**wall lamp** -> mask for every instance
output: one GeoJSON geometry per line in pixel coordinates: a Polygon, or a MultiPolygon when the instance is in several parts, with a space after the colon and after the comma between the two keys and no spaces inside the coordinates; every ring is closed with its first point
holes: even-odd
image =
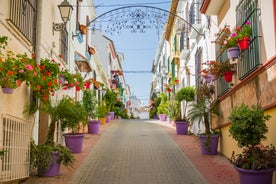
{"type": "Polygon", "coordinates": [[[65,28],[66,24],[70,19],[73,8],[72,4],[71,6],[70,3],[66,0],[65,0],[59,5],[58,6],[61,16],[63,23],[53,23],[53,34],[54,32],[55,31],[60,31],[65,28]]]}

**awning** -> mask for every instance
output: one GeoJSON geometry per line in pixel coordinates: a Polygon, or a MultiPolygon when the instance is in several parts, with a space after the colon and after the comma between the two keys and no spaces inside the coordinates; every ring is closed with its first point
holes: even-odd
{"type": "Polygon", "coordinates": [[[75,52],[74,55],[74,59],[76,64],[78,68],[81,72],[88,72],[92,71],[92,69],[87,58],[80,54],[81,53],[75,52]]]}

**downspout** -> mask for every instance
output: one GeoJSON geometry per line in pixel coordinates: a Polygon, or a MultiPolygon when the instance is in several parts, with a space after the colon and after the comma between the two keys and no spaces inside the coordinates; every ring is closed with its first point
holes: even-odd
{"type": "MultiPolygon", "coordinates": [[[[41,41],[42,21],[42,8],[43,0],[38,0],[37,3],[37,8],[36,25],[35,42],[34,49],[35,59],[37,64],[40,64],[41,52],[41,41]]],[[[39,111],[35,114],[34,121],[34,128],[33,135],[34,139],[37,135],[38,140],[33,140],[37,143],[39,143],[41,142],[40,139],[40,125],[39,121],[40,119],[40,115],[41,115],[39,111]]],[[[32,92],[31,94],[31,99],[29,100],[33,100],[32,96],[32,92]]],[[[39,100],[37,100],[38,106],[39,104],[39,100]]]]}

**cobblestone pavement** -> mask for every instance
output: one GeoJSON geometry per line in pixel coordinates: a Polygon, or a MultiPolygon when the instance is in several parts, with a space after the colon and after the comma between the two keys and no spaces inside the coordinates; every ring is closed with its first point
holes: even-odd
{"type": "Polygon", "coordinates": [[[70,183],[73,184],[90,184],[94,183],[101,184],[178,184],[182,183],[189,184],[207,183],[202,176],[195,168],[185,155],[161,127],[155,124],[147,123],[140,120],[121,120],[120,122],[112,126],[102,137],[87,158],[82,166],[80,167],[70,183]]]}
{"type": "Polygon", "coordinates": [[[158,120],[130,120],[112,120],[112,123],[102,126],[99,135],[92,135],[86,134],[82,153],[74,155],[77,161],[71,171],[63,167],[61,169],[60,175],[56,177],[40,177],[32,176],[27,180],[22,183],[27,184],[38,184],[42,183],[51,184],[73,184],[77,183],[102,184],[116,183],[131,184],[148,184],[157,184],[161,183],[168,184],[174,183],[181,184],[188,184],[193,183],[202,184],[206,183],[213,184],[239,184],[238,174],[226,158],[218,154],[211,156],[201,155],[199,149],[198,141],[196,137],[191,135],[176,135],[175,128],[166,122],[162,122],[158,120]]]}

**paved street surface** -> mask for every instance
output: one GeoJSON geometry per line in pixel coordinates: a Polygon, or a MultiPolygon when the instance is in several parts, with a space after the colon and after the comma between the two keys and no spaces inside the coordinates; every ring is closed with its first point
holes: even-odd
{"type": "Polygon", "coordinates": [[[73,184],[154,184],[202,184],[207,183],[203,177],[194,166],[191,161],[187,158],[183,152],[172,140],[160,125],[145,122],[141,120],[121,120],[111,126],[98,142],[86,158],[81,166],[77,169],[72,178],[70,183],[73,184]]]}

